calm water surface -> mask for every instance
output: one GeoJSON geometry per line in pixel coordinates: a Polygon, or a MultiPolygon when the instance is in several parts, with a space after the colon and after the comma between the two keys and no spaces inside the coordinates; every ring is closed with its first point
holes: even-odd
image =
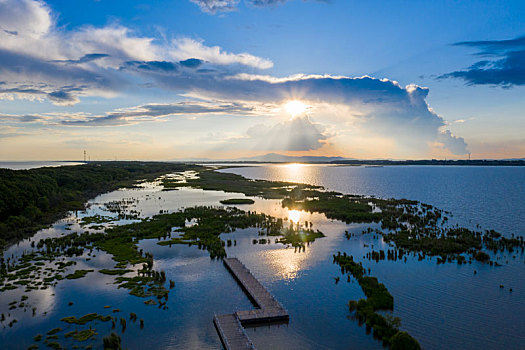
{"type": "MultiPolygon", "coordinates": [[[[385,284],[395,299],[394,315],[402,319],[402,329],[409,331],[427,349],[522,349],[525,341],[525,257],[521,254],[498,257],[503,266],[493,267],[474,262],[470,265],[437,265],[435,259],[396,261],[370,262],[362,257],[372,249],[388,249],[379,237],[359,234],[367,225],[351,225],[329,220],[320,214],[292,213],[281,207],[279,201],[254,198],[255,203],[241,208],[301,221],[309,220],[327,236],[308,245],[303,253],[279,244],[253,244],[252,240],[259,237],[256,229],[239,230],[221,237],[236,240],[236,246],[227,247],[228,256],[237,256],[290,312],[289,325],[252,328],[246,330],[258,349],[382,349],[381,344],[349,317],[347,302],[364,297],[359,285],[344,278],[336,285],[334,278],[341,275],[339,269],[332,262],[332,254],[343,251],[353,255],[381,281],[385,284]],[[345,229],[357,234],[349,240],[343,237],[345,229]]],[[[0,332],[0,348],[24,349],[34,342],[31,337],[61,326],[65,333],[75,328],[61,322],[60,318],[73,315],[78,317],[91,312],[127,317],[133,311],[146,323],[143,330],[129,321],[125,333],[121,334],[124,348],[137,349],[220,349],[221,345],[212,322],[213,315],[252,308],[251,303],[220,261],[210,260],[207,252],[191,247],[176,245],[165,247],[156,244],[157,240],[142,240],[139,247],[154,254],[156,270],[165,270],[168,280],[175,280],[175,288],[170,291],[167,310],[144,305],[144,299],[129,295],[127,290],[116,289],[113,277],[94,272],[79,280],[60,281],[56,287],[27,293],[17,290],[0,293],[0,313],[9,313],[19,321],[11,328],[2,328],[0,332]],[[8,310],[8,302],[20,299],[22,294],[29,295],[28,303],[37,309],[36,315],[19,309],[8,310]]],[[[270,167],[229,169],[236,172],[254,172],[250,177],[262,177],[274,174],[272,179],[315,183],[344,192],[370,194],[385,197],[404,197],[422,200],[448,210],[454,209],[425,198],[442,199],[453,208],[455,202],[449,198],[454,191],[448,189],[449,196],[433,196],[429,190],[417,197],[413,187],[422,185],[424,176],[430,179],[439,178],[451,188],[471,188],[452,183],[459,175],[432,175],[432,169],[415,169],[419,176],[409,175],[410,166],[404,169],[335,167],[325,170],[313,167],[293,168],[293,177],[286,178],[282,171],[270,167]],[[372,177],[379,183],[381,176],[377,174],[359,180],[363,187],[359,191],[356,184],[337,183],[336,179],[358,178],[355,171],[371,174],[385,171],[394,184],[405,191],[397,194],[387,188],[386,181],[374,185],[372,177]],[[403,183],[402,178],[411,176],[412,186],[403,183]]],[[[153,216],[161,210],[173,211],[196,205],[219,205],[220,200],[244,195],[184,188],[176,191],[162,191],[156,183],[146,183],[142,188],[116,191],[102,195],[90,201],[87,211],[76,213],[37,234],[32,240],[90,230],[79,225],[79,218],[96,214],[114,216],[104,204],[124,200],[129,204],[126,210],[139,212],[141,217],[153,216]]],[[[74,269],[111,267],[115,264],[106,253],[96,251],[96,257],[78,256],[74,269]]],[[[16,256],[31,249],[30,239],[8,249],[4,256],[16,256]]],[[[96,326],[99,333],[97,340],[92,343],[95,348],[100,348],[102,337],[111,332],[111,323],[103,323],[96,326]]],[[[511,168],[505,181],[524,191],[517,172],[511,168]]],[[[509,227],[523,228],[519,212],[522,201],[513,203],[515,217],[509,227]]],[[[499,192],[509,201],[515,201],[514,193],[499,192]]],[[[496,196],[478,192],[478,196],[488,200],[496,196]]],[[[125,224],[131,220],[119,220],[108,225],[125,224]]],[[[505,215],[498,208],[495,216],[505,215]]],[[[471,175],[485,180],[487,176],[471,175]]],[[[457,215],[468,215],[468,209],[457,215]]],[[[75,343],[64,341],[70,347],[75,343]]]]}

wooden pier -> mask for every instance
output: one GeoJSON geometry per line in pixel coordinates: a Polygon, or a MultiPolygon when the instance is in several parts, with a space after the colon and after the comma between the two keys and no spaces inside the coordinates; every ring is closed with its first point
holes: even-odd
{"type": "Polygon", "coordinates": [[[224,315],[216,315],[214,318],[214,323],[223,345],[226,350],[236,350],[247,349],[256,350],[246,333],[240,322],[237,317],[233,314],[226,314],[224,315]]]}
{"type": "Polygon", "coordinates": [[[258,309],[242,311],[238,311],[232,314],[220,315],[214,317],[214,322],[222,343],[227,350],[248,349],[255,349],[244,330],[243,326],[248,324],[253,325],[264,323],[288,321],[289,317],[287,310],[268,292],[242,263],[236,258],[226,258],[223,260],[225,265],[235,278],[258,309]]]}

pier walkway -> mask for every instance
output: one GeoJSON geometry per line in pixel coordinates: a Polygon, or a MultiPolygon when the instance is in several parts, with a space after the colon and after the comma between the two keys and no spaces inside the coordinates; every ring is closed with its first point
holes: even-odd
{"type": "Polygon", "coordinates": [[[224,258],[225,265],[250,298],[258,308],[253,310],[239,311],[232,314],[222,315],[216,315],[214,318],[214,323],[225,349],[229,350],[246,349],[255,349],[244,330],[243,326],[249,324],[251,325],[271,322],[288,321],[289,317],[287,310],[267,291],[251,273],[237,258],[224,258]]]}
{"type": "Polygon", "coordinates": [[[216,315],[214,318],[214,323],[217,330],[219,334],[221,341],[223,345],[226,350],[238,350],[245,349],[256,350],[246,333],[240,322],[237,317],[233,314],[226,314],[224,315],[216,315]]]}

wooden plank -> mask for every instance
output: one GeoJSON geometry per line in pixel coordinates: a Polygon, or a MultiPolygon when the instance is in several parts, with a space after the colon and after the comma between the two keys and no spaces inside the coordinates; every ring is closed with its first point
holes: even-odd
{"type": "Polygon", "coordinates": [[[251,312],[242,312],[241,322],[245,322],[261,320],[262,321],[274,319],[285,319],[289,318],[287,311],[282,306],[260,283],[242,263],[236,258],[225,258],[224,263],[232,274],[249,296],[262,311],[251,312]],[[250,315],[253,315],[253,319],[250,319],[250,315]]]}
{"type": "Polygon", "coordinates": [[[216,315],[214,318],[214,323],[222,343],[226,350],[255,350],[255,348],[235,314],[226,314],[224,315],[216,315]]]}
{"type": "Polygon", "coordinates": [[[242,325],[268,322],[272,322],[287,321],[289,317],[288,313],[282,309],[254,309],[256,310],[237,311],[235,314],[239,320],[242,325]]]}

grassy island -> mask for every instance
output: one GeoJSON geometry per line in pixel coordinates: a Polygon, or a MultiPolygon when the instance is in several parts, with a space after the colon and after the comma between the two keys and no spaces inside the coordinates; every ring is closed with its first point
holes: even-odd
{"type": "Polygon", "coordinates": [[[235,198],[231,199],[221,200],[220,203],[226,205],[237,205],[254,204],[255,202],[254,200],[247,198],[235,198]]]}
{"type": "Polygon", "coordinates": [[[373,330],[373,336],[383,341],[383,344],[393,349],[417,350],[421,348],[418,342],[406,332],[400,332],[398,328],[399,320],[388,318],[376,312],[379,310],[393,310],[394,306],[394,298],[388,291],[384,284],[378,282],[377,277],[366,276],[366,271],[362,264],[354,261],[353,256],[349,256],[345,253],[343,254],[339,253],[333,256],[334,262],[341,267],[342,274],[350,274],[357,280],[367,298],[349,302],[349,310],[354,313],[360,323],[365,323],[368,330],[373,330]],[[405,346],[400,347],[401,344],[405,346]]]}

